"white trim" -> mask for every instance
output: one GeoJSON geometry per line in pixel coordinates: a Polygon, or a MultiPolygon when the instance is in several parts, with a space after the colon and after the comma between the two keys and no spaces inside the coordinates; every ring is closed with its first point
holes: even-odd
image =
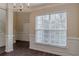
{"type": "Polygon", "coordinates": [[[64,52],[52,51],[53,52],[46,50],[40,49],[32,48],[34,47],[29,47],[29,48],[34,50],[41,51],[49,53],[54,54],[65,56],[73,56],[71,54],[63,53],[64,52]]]}
{"type": "MultiPolygon", "coordinates": [[[[39,49],[39,48],[37,48],[36,46],[34,46],[35,45],[35,42],[32,42],[30,43],[30,47],[29,47],[30,49],[38,50],[38,51],[44,51],[44,52],[52,53],[52,54],[58,54],[58,55],[62,55],[62,56],[73,56],[73,55],[78,55],[78,54],[76,54],[75,50],[68,52],[70,49],[72,50],[74,47],[70,47],[68,46],[67,50],[65,50],[65,51],[63,50],[65,52],[54,50],[52,51],[49,49],[48,51],[47,49],[43,49],[41,48],[39,49]],[[32,44],[34,44],[33,47],[32,44]],[[73,52],[71,53],[71,52],[73,52]],[[72,48],[72,49],[71,49],[72,48]],[[68,49],[69,49],[69,50],[68,49]],[[66,52],[67,51],[67,52],[66,52]],[[75,53],[74,52],[75,52],[75,53]]],[[[73,43],[74,41],[79,41],[79,37],[68,37],[67,42],[69,42],[70,43],[71,42],[71,44],[74,44],[69,46],[73,46],[75,44],[73,43]]],[[[32,39],[34,40],[35,39],[35,35],[34,34],[29,34],[30,35],[30,42],[32,39]]],[[[38,45],[37,46],[38,46],[38,45]]],[[[41,46],[41,45],[40,45],[41,46]]]]}
{"type": "Polygon", "coordinates": [[[16,43],[16,41],[15,39],[13,43],[16,43]]]}
{"type": "MultiPolygon", "coordinates": [[[[26,42],[30,40],[19,40],[19,41],[25,41],[26,42]]],[[[17,39],[18,40],[18,39],[17,39]]]]}
{"type": "Polygon", "coordinates": [[[68,37],[69,40],[72,40],[70,39],[75,40],[79,40],[79,37],[68,37]]]}
{"type": "Polygon", "coordinates": [[[6,53],[11,52],[14,50],[12,49],[8,49],[10,50],[5,50],[5,52],[8,52],[6,53]]]}
{"type": "MultiPolygon", "coordinates": [[[[69,37],[66,39],[71,40],[79,40],[79,37],[69,37]]],[[[29,37],[35,37],[35,34],[29,34],[29,37]]]]}

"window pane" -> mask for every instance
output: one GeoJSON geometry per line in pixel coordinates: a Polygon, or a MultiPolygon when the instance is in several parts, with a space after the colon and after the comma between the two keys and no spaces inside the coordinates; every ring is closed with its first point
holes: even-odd
{"type": "Polygon", "coordinates": [[[55,14],[51,14],[50,17],[50,29],[56,29],[65,30],[67,25],[66,17],[66,13],[57,13],[55,14]]]}
{"type": "Polygon", "coordinates": [[[43,31],[36,31],[36,42],[42,42],[43,40],[43,31]]]}
{"type": "Polygon", "coordinates": [[[56,25],[55,14],[51,14],[50,17],[50,29],[56,29],[56,25]]]}
{"type": "Polygon", "coordinates": [[[43,29],[43,27],[42,16],[37,16],[36,19],[36,29],[43,29]]]}
{"type": "Polygon", "coordinates": [[[44,30],[44,40],[42,41],[47,42],[49,42],[50,38],[50,34],[49,30],[44,30]]]}
{"type": "Polygon", "coordinates": [[[57,31],[59,30],[53,30],[55,31],[50,31],[51,39],[50,40],[50,44],[52,44],[60,46],[66,46],[66,38],[67,40],[66,35],[66,31],[59,31],[61,30],[57,31]]]}
{"type": "Polygon", "coordinates": [[[49,28],[49,15],[43,15],[43,28],[46,30],[50,29],[49,28]]]}
{"type": "Polygon", "coordinates": [[[4,20],[6,17],[6,11],[1,9],[0,10],[0,32],[3,33],[4,33],[4,20]]]}

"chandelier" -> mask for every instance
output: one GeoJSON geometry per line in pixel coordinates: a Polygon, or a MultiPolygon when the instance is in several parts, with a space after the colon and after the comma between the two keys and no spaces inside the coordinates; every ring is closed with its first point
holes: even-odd
{"type": "MultiPolygon", "coordinates": [[[[22,11],[24,7],[24,5],[23,3],[19,3],[18,5],[18,3],[14,3],[13,6],[13,8],[18,9],[16,10],[22,11]],[[18,7],[17,8],[17,6],[18,6],[18,7]]],[[[30,7],[30,3],[28,3],[25,4],[27,7],[28,9],[30,7]],[[28,5],[26,5],[26,4],[27,4],[28,5]]]]}

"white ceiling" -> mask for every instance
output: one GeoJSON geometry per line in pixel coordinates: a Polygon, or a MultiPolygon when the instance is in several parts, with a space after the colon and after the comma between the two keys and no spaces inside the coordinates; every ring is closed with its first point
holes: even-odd
{"type": "MultiPolygon", "coordinates": [[[[46,5],[49,3],[29,3],[30,4],[30,8],[34,8],[46,5]]],[[[28,3],[16,3],[16,7],[16,8],[20,8],[18,7],[23,6],[23,8],[27,8],[27,5],[28,3]]],[[[0,8],[2,8],[6,9],[7,4],[5,3],[0,3],[0,8]]],[[[13,7],[15,3],[12,3],[13,5],[13,7]]]]}
{"type": "Polygon", "coordinates": [[[30,3],[31,8],[32,7],[36,7],[46,5],[46,3],[30,3]]]}
{"type": "MultiPolygon", "coordinates": [[[[42,8],[42,7],[46,7],[52,5],[53,7],[54,5],[58,5],[56,3],[30,3],[30,5],[28,9],[28,4],[27,3],[16,3],[16,4],[15,3],[10,4],[13,5],[13,10],[14,10],[14,12],[20,12],[20,9],[22,9],[23,12],[30,12],[37,9],[42,8]],[[14,7],[15,6],[15,7],[14,7]]],[[[4,4],[3,3],[2,4],[0,3],[0,8],[6,9],[7,8],[7,4],[4,4]]]]}
{"type": "MultiPolygon", "coordinates": [[[[33,8],[46,5],[49,3],[29,3],[30,4],[30,8],[33,8]]],[[[16,8],[20,8],[18,7],[23,6],[23,8],[27,8],[28,4],[28,3],[17,3],[16,6],[16,8]]],[[[13,3],[13,5],[14,5],[14,4],[13,3]]]]}
{"type": "Polygon", "coordinates": [[[12,8],[15,10],[13,11],[21,11],[18,9],[22,9],[22,11],[27,11],[28,12],[36,8],[38,8],[42,6],[48,5],[50,3],[30,3],[29,9],[28,7],[28,3],[16,3],[18,4],[14,4],[12,5],[16,7],[12,8]]]}

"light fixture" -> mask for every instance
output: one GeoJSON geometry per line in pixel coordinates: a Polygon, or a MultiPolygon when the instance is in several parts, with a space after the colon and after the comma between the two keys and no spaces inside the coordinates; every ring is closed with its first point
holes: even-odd
{"type": "Polygon", "coordinates": [[[16,3],[15,4],[14,2],[13,7],[16,8],[16,3]]]}
{"type": "MultiPolygon", "coordinates": [[[[23,3],[17,4],[18,3],[14,3],[13,6],[13,8],[18,8],[17,6],[19,6],[19,12],[20,10],[21,12],[24,6],[23,3]]],[[[30,6],[30,3],[27,3],[27,8],[31,7],[30,6]]]]}
{"type": "Polygon", "coordinates": [[[27,7],[29,8],[30,7],[30,3],[27,3],[27,7]]]}
{"type": "Polygon", "coordinates": [[[20,4],[20,8],[19,11],[22,11],[23,7],[23,4],[20,4]]]}

